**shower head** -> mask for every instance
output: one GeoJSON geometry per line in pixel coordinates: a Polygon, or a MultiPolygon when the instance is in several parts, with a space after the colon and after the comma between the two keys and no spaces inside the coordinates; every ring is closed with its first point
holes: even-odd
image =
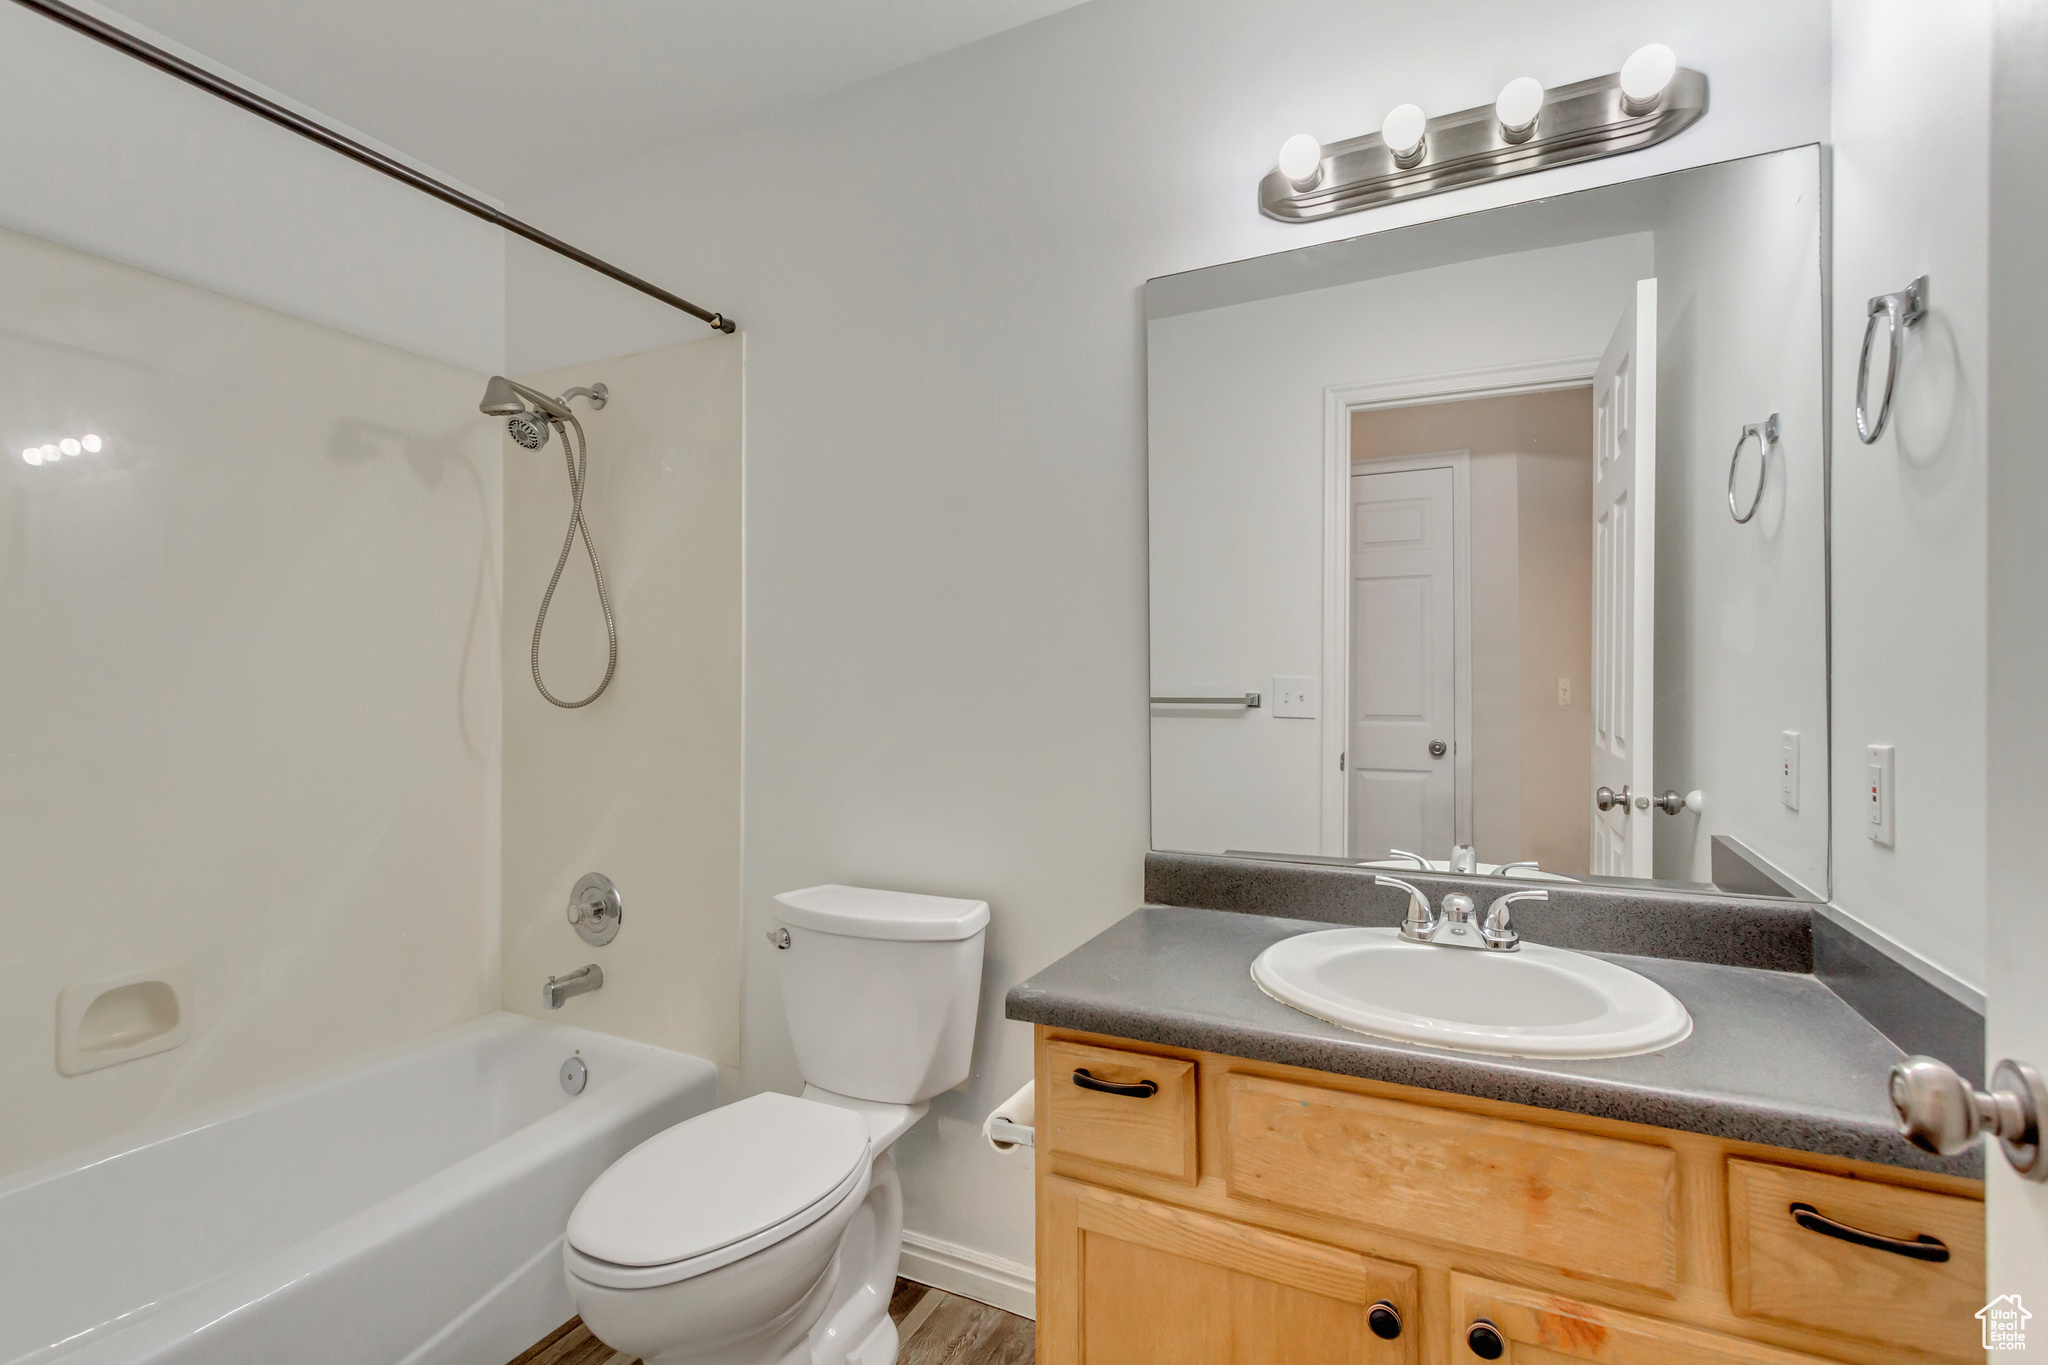
{"type": "Polygon", "coordinates": [[[549,423],[543,414],[522,410],[507,417],[506,425],[508,435],[518,444],[529,451],[538,450],[546,444],[549,434],[549,423]]]}
{"type": "Polygon", "coordinates": [[[493,376],[488,382],[486,391],[479,410],[486,415],[497,416],[510,416],[525,412],[525,404],[518,396],[511,382],[503,376],[493,376]]]}
{"type": "Polygon", "coordinates": [[[527,403],[548,419],[565,420],[571,416],[571,408],[561,399],[552,397],[502,376],[492,376],[479,409],[486,415],[509,417],[524,411],[527,403]]]}

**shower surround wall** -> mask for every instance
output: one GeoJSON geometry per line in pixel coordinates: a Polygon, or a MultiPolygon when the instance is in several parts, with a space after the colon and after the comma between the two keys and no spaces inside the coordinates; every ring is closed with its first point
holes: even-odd
{"type": "Polygon", "coordinates": [[[0,968],[0,1171],[310,1074],[498,1007],[500,453],[497,433],[475,415],[484,376],[9,231],[0,235],[0,619],[9,623],[0,668],[0,847],[9,910],[0,968]],[[67,1079],[54,1069],[57,992],[66,984],[177,962],[192,968],[191,1037],[176,1049],[67,1079]],[[104,452],[32,468],[20,449],[92,430],[106,439],[104,452]]]}
{"type": "MultiPolygon", "coordinates": [[[[719,1063],[730,1091],[740,1059],[741,339],[715,337],[522,378],[548,394],[602,380],[611,396],[601,412],[573,403],[591,442],[584,515],[596,541],[619,630],[619,670],[603,696],[583,709],[559,709],[537,694],[529,665],[533,621],[571,514],[561,439],[531,453],[504,440],[506,575],[502,670],[505,745],[503,887],[504,1007],[682,1051],[719,1063]],[[578,877],[595,870],[613,878],[626,908],[618,939],[602,948],[585,944],[566,921],[567,898],[578,877]],[[594,961],[605,969],[605,986],[548,1013],[540,1003],[542,981],[594,961]]],[[[550,606],[540,663],[551,692],[569,701],[586,697],[603,677],[607,641],[588,561],[579,538],[550,606]]]]}

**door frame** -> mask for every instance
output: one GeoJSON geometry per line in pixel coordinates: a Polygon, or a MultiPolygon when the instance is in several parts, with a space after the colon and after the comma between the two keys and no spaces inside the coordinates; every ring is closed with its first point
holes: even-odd
{"type": "MultiPolygon", "coordinates": [[[[1415,406],[1577,387],[1591,383],[1602,356],[1595,354],[1365,383],[1327,386],[1324,391],[1324,538],[1321,754],[1320,850],[1323,856],[1348,857],[1348,773],[1339,765],[1349,743],[1351,619],[1351,413],[1361,410],[1415,406]]],[[[1454,473],[1454,519],[1458,636],[1455,645],[1458,807],[1458,843],[1471,842],[1469,483],[1468,456],[1461,454],[1454,473]]],[[[1380,469],[1439,467],[1450,461],[1448,453],[1371,462],[1380,469]]]]}

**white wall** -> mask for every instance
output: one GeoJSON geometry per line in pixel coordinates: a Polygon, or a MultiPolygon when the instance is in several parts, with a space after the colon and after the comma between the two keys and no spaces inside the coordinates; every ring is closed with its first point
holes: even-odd
{"type": "MultiPolygon", "coordinates": [[[[503,232],[16,5],[0,9],[0,68],[6,87],[5,137],[0,137],[0,225],[430,357],[486,372],[503,368],[503,232]]],[[[301,112],[312,112],[147,30],[119,21],[133,32],[301,112]]],[[[328,120],[329,126],[374,146],[372,141],[328,120]]],[[[112,19],[105,9],[84,0],[84,8],[112,19]]]]}
{"type": "MultiPolygon", "coordinates": [[[[1809,888],[1826,888],[1829,853],[1826,562],[1819,150],[1802,149],[1792,154],[1735,163],[1674,182],[1655,236],[1659,311],[1655,789],[1704,792],[1705,812],[1655,816],[1655,876],[1672,880],[1710,881],[1710,835],[1732,835],[1809,888]],[[1767,483],[1752,520],[1738,526],[1728,509],[1729,458],[1743,426],[1781,415],[1782,436],[1766,462],[1767,483]],[[1787,809],[1780,797],[1779,736],[1786,730],[1801,735],[1800,809],[1787,809]]],[[[1755,476],[1753,441],[1741,469],[1745,481],[1755,476]]],[[[1737,494],[1745,503],[1755,484],[1744,481],[1737,494]]]]}
{"type": "MultiPolygon", "coordinates": [[[[1028,1030],[1001,1022],[1001,993],[1137,904],[1147,822],[1143,280],[1162,273],[1825,137],[1829,14],[1819,0],[1749,0],[1707,8],[1674,0],[1600,0],[1563,10],[1492,0],[1448,9],[1317,0],[1099,0],[790,112],[511,206],[597,251],[636,261],[738,317],[748,333],[747,979],[743,1052],[749,1085],[790,1089],[798,1084],[764,930],[772,892],[834,878],[988,897],[994,910],[976,1076],[967,1094],[945,1096],[902,1147],[910,1228],[1019,1263],[1031,1260],[1029,1165],[990,1154],[970,1126],[1028,1075],[1028,1030]],[[1446,111],[1483,103],[1524,70],[1554,84],[1613,70],[1637,44],[1662,39],[1713,78],[1713,111],[1693,129],[1654,150],[1301,229],[1259,218],[1253,193],[1283,137],[1304,127],[1335,139],[1367,130],[1400,101],[1446,111]]],[[[511,363],[528,370],[702,335],[651,302],[568,298],[574,275],[517,247],[509,251],[511,363]]]]}
{"type": "Polygon", "coordinates": [[[1962,0],[1933,11],[1913,0],[1837,0],[1834,26],[1833,375],[1834,901],[1839,908],[1978,990],[1985,982],[1986,674],[1986,535],[1985,414],[1990,16],[1986,0],[1962,0]],[[1931,276],[1932,312],[1909,333],[1891,428],[1873,447],[1858,443],[1851,414],[1867,298],[1899,289],[1923,272],[1931,276]],[[1862,835],[1864,745],[1896,746],[1896,848],[1879,847],[1862,835]]]}
{"type": "MultiPolygon", "coordinates": [[[[1633,235],[1501,256],[1152,321],[1148,329],[1151,685],[1162,695],[1183,695],[1181,688],[1223,684],[1228,692],[1269,691],[1274,674],[1319,674],[1322,668],[1325,389],[1600,355],[1637,279],[1654,274],[1650,237],[1633,235]]],[[[1191,717],[1162,707],[1151,722],[1153,846],[1216,853],[1228,848],[1321,854],[1321,725],[1260,711],[1191,717]]]]}
{"type": "Polygon", "coordinates": [[[0,658],[0,866],[7,868],[6,931],[0,958],[0,1172],[337,1064],[497,1007],[499,453],[494,432],[474,414],[482,376],[8,231],[0,235],[0,614],[8,633],[0,658]],[[55,1000],[63,986],[179,961],[193,970],[192,1036],[177,1049],[67,1079],[55,1071],[55,1000]],[[104,452],[32,468],[19,450],[90,430],[106,438],[104,452]]]}
{"type": "MultiPolygon", "coordinates": [[[[584,709],[557,709],[536,691],[529,668],[533,621],[568,526],[570,491],[559,438],[533,453],[505,441],[503,969],[506,1007],[705,1057],[736,1073],[740,1061],[741,339],[713,337],[526,378],[547,393],[604,381],[611,395],[601,412],[575,403],[591,443],[584,515],[596,541],[619,632],[619,669],[604,695],[584,709]],[[601,947],[588,946],[565,919],[567,897],[579,877],[595,870],[614,879],[626,909],[617,940],[601,947]],[[604,967],[605,987],[546,1013],[539,999],[543,980],[593,961],[604,967]]],[[[541,655],[542,675],[557,698],[587,697],[605,673],[606,635],[587,556],[579,539],[550,605],[541,655]]]]}

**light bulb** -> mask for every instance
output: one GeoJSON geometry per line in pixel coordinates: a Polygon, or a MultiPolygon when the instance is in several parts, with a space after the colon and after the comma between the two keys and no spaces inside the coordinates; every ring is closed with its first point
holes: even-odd
{"type": "Polygon", "coordinates": [[[57,446],[51,443],[46,443],[39,447],[39,452],[44,462],[54,462],[60,458],[60,453],[57,446]]]}
{"type": "Polygon", "coordinates": [[[1312,189],[1320,182],[1322,170],[1322,146],[1315,137],[1306,133],[1299,133],[1287,139],[1280,149],[1278,167],[1296,191],[1306,191],[1312,189]]]}
{"type": "Polygon", "coordinates": [[[65,438],[58,443],[61,453],[68,458],[79,455],[83,449],[81,444],[76,438],[65,438]]]}
{"type": "Polygon", "coordinates": [[[99,453],[103,447],[103,442],[97,434],[88,434],[81,438],[80,444],[86,453],[99,453]]]}
{"type": "Polygon", "coordinates": [[[1624,112],[1633,115],[1646,114],[1655,108],[1675,75],[1677,64],[1674,52],[1664,44],[1649,44],[1634,51],[1623,64],[1619,77],[1624,112]]]}
{"type": "Polygon", "coordinates": [[[1533,77],[1523,76],[1510,81],[1500,90],[1495,106],[1503,137],[1510,142],[1524,141],[1531,135],[1544,103],[1545,93],[1543,85],[1533,77]]]}
{"type": "Polygon", "coordinates": [[[22,450],[21,457],[24,461],[32,466],[39,466],[42,462],[42,455],[40,449],[36,447],[29,447],[22,450]]]}
{"type": "Polygon", "coordinates": [[[1399,167],[1408,168],[1419,164],[1423,156],[1427,117],[1420,107],[1412,103],[1396,106],[1384,119],[1381,131],[1382,139],[1399,167]]]}

